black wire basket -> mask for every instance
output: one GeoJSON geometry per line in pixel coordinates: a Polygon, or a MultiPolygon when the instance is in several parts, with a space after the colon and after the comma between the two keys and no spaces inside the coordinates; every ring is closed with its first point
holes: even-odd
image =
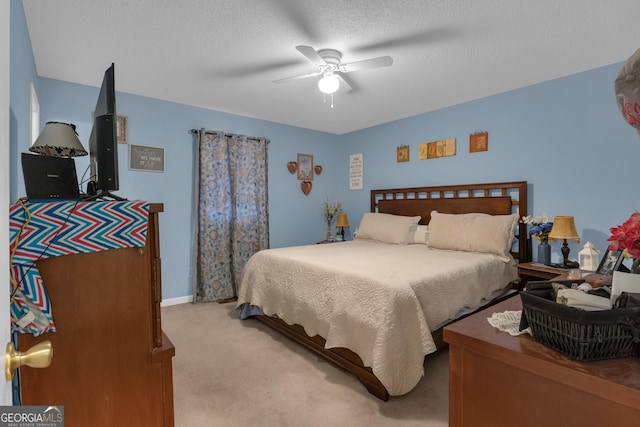
{"type": "Polygon", "coordinates": [[[528,324],[535,340],[551,348],[579,361],[591,361],[631,356],[638,356],[640,348],[640,307],[624,308],[596,311],[587,311],[557,303],[550,299],[524,291],[520,293],[523,305],[522,321],[521,328],[528,324]]]}

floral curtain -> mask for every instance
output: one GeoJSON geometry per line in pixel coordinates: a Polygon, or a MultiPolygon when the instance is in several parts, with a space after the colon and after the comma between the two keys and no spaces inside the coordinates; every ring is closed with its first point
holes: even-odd
{"type": "Polygon", "coordinates": [[[229,299],[237,297],[237,287],[244,264],[256,252],[269,246],[268,225],[267,180],[267,152],[268,140],[264,138],[255,138],[242,135],[231,135],[224,132],[199,130],[197,134],[196,163],[196,183],[195,201],[197,216],[195,235],[196,246],[193,295],[195,302],[208,302],[229,299]]]}

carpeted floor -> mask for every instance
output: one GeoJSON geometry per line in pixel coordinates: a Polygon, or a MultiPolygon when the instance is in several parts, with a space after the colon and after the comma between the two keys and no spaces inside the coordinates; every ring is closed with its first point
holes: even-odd
{"type": "Polygon", "coordinates": [[[386,403],[371,396],[353,376],[255,320],[239,320],[233,304],[184,304],[162,308],[162,328],[175,345],[176,353],[173,363],[175,426],[180,427],[249,425],[256,426],[427,426],[448,426],[448,351],[443,351],[427,357],[425,364],[425,376],[414,390],[403,396],[393,397],[386,403]]]}

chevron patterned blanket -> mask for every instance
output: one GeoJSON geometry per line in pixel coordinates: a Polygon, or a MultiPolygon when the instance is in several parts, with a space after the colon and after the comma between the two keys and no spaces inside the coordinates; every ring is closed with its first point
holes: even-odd
{"type": "Polygon", "coordinates": [[[11,299],[10,309],[12,330],[21,333],[30,333],[37,335],[47,332],[55,332],[52,309],[43,280],[36,266],[36,261],[51,257],[130,247],[144,247],[146,242],[149,210],[149,203],[138,201],[102,201],[80,202],[61,201],[57,202],[18,203],[10,206],[10,215],[11,299]]]}

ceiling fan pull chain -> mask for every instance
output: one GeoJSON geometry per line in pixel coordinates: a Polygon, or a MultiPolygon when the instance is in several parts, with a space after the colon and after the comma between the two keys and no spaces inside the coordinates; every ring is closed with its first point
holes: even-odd
{"type": "Polygon", "coordinates": [[[334,96],[332,92],[331,97],[331,108],[334,108],[333,99],[334,96]]]}

